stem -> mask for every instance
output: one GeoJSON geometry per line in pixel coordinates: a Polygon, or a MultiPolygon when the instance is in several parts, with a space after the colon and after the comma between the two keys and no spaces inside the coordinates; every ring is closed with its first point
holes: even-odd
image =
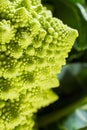
{"type": "Polygon", "coordinates": [[[61,109],[62,110],[57,110],[46,115],[45,115],[38,119],[38,123],[39,127],[42,127],[50,124],[56,121],[57,121],[63,117],[69,114],[75,110],[76,108],[80,107],[85,104],[87,103],[87,96],[85,97],[84,97],[73,103],[68,106],[61,109]]]}

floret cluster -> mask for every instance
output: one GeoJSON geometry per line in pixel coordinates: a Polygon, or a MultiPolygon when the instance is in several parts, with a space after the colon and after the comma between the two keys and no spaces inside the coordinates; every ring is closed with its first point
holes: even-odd
{"type": "Polygon", "coordinates": [[[75,39],[78,34],[76,30],[72,29],[65,25],[58,19],[53,17],[51,12],[44,7],[39,0],[0,0],[0,130],[33,130],[34,123],[33,116],[41,107],[44,107],[57,100],[58,96],[53,92],[51,88],[56,87],[60,84],[55,75],[60,72],[61,66],[66,63],[65,59],[68,55],[68,53],[71,49],[75,39]]]}

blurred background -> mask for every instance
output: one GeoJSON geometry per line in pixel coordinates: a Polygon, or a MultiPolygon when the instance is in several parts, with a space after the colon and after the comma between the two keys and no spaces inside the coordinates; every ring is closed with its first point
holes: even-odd
{"type": "Polygon", "coordinates": [[[43,5],[45,6],[52,11],[54,17],[56,17],[62,20],[64,24],[66,24],[71,27],[77,29],[79,33],[79,36],[75,42],[73,47],[70,53],[69,52],[69,56],[67,59],[67,63],[62,69],[61,73],[57,75],[57,76],[60,81],[60,86],[57,88],[53,89],[53,91],[59,95],[59,100],[47,107],[40,110],[39,111],[37,115],[38,116],[37,121],[37,125],[38,123],[39,130],[87,130],[87,0],[42,0],[43,5]]]}

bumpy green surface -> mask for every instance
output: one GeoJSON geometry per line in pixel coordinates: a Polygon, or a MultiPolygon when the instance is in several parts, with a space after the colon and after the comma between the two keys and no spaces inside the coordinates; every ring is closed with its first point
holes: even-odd
{"type": "Polygon", "coordinates": [[[39,108],[44,107],[48,105],[58,99],[57,95],[52,92],[51,88],[60,85],[55,75],[60,72],[61,66],[65,64],[65,58],[67,57],[70,50],[73,44],[75,39],[78,35],[77,31],[70,28],[63,24],[59,19],[53,18],[51,12],[44,7],[39,0],[0,0],[0,130],[33,130],[34,121],[33,120],[33,115],[39,108]]]}

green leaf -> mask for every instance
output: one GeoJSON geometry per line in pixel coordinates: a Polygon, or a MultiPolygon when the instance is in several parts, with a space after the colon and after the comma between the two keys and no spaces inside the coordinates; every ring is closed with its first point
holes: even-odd
{"type": "Polygon", "coordinates": [[[87,63],[71,63],[73,64],[68,64],[65,66],[63,68],[61,72],[58,76],[58,78],[60,81],[60,88],[59,86],[58,91],[60,91],[62,93],[66,94],[70,94],[74,92],[74,94],[77,90],[79,95],[79,93],[83,94],[81,93],[86,93],[87,89],[87,63]]]}
{"type": "Polygon", "coordinates": [[[85,4],[85,0],[67,0],[73,3],[79,3],[84,5],[85,4]]]}
{"type": "MultiPolygon", "coordinates": [[[[75,130],[80,129],[87,126],[87,111],[81,110],[82,109],[77,109],[76,111],[69,116],[64,119],[61,124],[61,127],[63,127],[67,130],[75,130]]],[[[59,124],[58,126],[60,127],[59,124]]]]}
{"type": "Polygon", "coordinates": [[[83,127],[85,128],[77,129],[80,130],[87,130],[87,127],[83,127]]]}

